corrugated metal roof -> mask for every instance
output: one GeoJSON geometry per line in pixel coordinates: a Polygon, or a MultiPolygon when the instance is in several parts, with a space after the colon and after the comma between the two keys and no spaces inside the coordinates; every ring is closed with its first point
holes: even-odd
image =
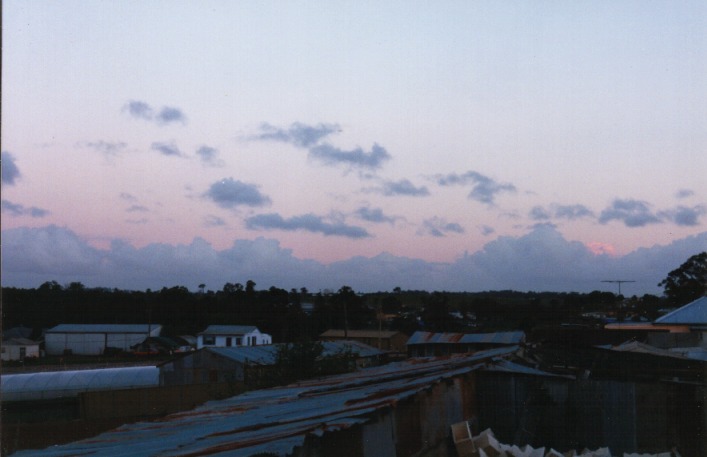
{"type": "Polygon", "coordinates": [[[19,338],[10,338],[3,341],[1,345],[10,346],[27,346],[38,345],[41,343],[25,338],[17,337],[19,338]]]}
{"type": "Polygon", "coordinates": [[[154,332],[157,329],[161,329],[162,326],[158,324],[60,324],[46,331],[46,333],[143,333],[147,334],[148,331],[154,332]]]}
{"type": "Polygon", "coordinates": [[[485,333],[437,333],[418,331],[413,334],[408,341],[406,345],[427,344],[492,344],[513,345],[521,343],[525,338],[524,332],[520,331],[507,332],[485,333]]]}
{"type": "Polygon", "coordinates": [[[199,333],[199,335],[242,335],[254,332],[254,331],[258,330],[256,326],[248,325],[209,325],[204,331],[199,333]]]}
{"type": "Polygon", "coordinates": [[[401,333],[396,331],[387,331],[367,330],[351,330],[345,331],[341,329],[329,329],[320,335],[321,338],[333,337],[338,338],[343,338],[346,332],[347,337],[354,338],[389,338],[401,333]]]}
{"type": "MultiPolygon", "coordinates": [[[[242,363],[267,365],[271,365],[275,363],[278,350],[281,345],[277,344],[275,345],[249,346],[218,348],[211,347],[203,349],[214,353],[226,358],[242,363]]],[[[338,341],[336,342],[322,342],[323,348],[322,356],[331,356],[349,349],[360,357],[373,357],[385,354],[385,352],[359,342],[353,341],[338,341]]]]}
{"type": "Polygon", "coordinates": [[[699,325],[707,325],[707,296],[704,296],[653,321],[656,324],[676,324],[699,325]]]}
{"type": "Polygon", "coordinates": [[[162,457],[210,455],[247,456],[268,452],[277,455],[288,455],[310,435],[320,436],[327,432],[349,428],[354,425],[368,422],[378,410],[390,407],[398,402],[430,387],[439,381],[470,372],[489,358],[513,354],[517,347],[495,349],[474,354],[401,362],[347,374],[308,381],[284,387],[249,392],[224,400],[210,402],[189,412],[175,414],[156,421],[126,425],[93,438],[70,444],[54,446],[40,451],[19,451],[15,456],[65,456],[86,455],[146,457],[158,455],[162,457]]]}
{"type": "Polygon", "coordinates": [[[0,389],[3,401],[41,400],[58,398],[75,397],[81,392],[100,390],[121,389],[156,386],[159,384],[159,370],[153,366],[140,367],[112,368],[104,369],[63,371],[0,375],[0,389]]]}

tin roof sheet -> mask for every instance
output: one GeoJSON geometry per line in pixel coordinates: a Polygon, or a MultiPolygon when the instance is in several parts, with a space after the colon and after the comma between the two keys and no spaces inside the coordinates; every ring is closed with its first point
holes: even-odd
{"type": "Polygon", "coordinates": [[[485,333],[437,333],[418,331],[413,334],[408,341],[406,345],[427,344],[488,344],[513,345],[521,343],[525,338],[524,332],[520,331],[505,332],[485,333]]]}
{"type": "Polygon", "coordinates": [[[201,335],[244,335],[258,330],[256,326],[248,325],[209,325],[204,331],[199,333],[201,335]]]}
{"type": "Polygon", "coordinates": [[[368,422],[373,413],[430,387],[439,381],[470,372],[494,357],[511,355],[518,347],[495,349],[474,354],[425,359],[397,363],[337,376],[317,379],[280,388],[253,391],[224,400],[213,401],[191,411],[168,416],[160,420],[126,425],[93,438],[69,444],[54,446],[43,450],[19,451],[15,456],[64,456],[89,455],[138,457],[159,455],[165,457],[208,455],[250,456],[258,453],[291,454],[297,446],[301,446],[308,435],[320,436],[330,431],[345,429],[354,425],[368,422]]]}
{"type": "Polygon", "coordinates": [[[655,324],[677,324],[700,325],[707,325],[707,296],[703,296],[694,301],[683,306],[659,318],[654,321],[655,324]]]}

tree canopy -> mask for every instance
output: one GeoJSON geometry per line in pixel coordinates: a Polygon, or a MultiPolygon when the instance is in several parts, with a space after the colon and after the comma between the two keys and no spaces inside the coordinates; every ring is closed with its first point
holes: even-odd
{"type": "Polygon", "coordinates": [[[657,285],[664,288],[664,292],[670,301],[678,305],[683,305],[695,300],[707,293],[707,252],[702,252],[692,256],[676,269],[671,271],[664,280],[657,285]]]}

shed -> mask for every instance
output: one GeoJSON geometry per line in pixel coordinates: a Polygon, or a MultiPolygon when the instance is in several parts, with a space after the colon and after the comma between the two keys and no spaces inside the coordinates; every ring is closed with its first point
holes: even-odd
{"type": "Polygon", "coordinates": [[[521,331],[486,333],[437,333],[418,331],[413,334],[407,342],[408,353],[409,357],[422,357],[446,355],[454,353],[464,353],[499,347],[517,345],[525,342],[525,333],[521,331]]]}
{"type": "Polygon", "coordinates": [[[255,326],[247,325],[211,325],[197,335],[197,349],[208,347],[229,347],[265,345],[272,344],[272,339],[271,335],[263,333],[255,326]]]}
{"type": "Polygon", "coordinates": [[[358,341],[364,344],[383,350],[405,353],[408,335],[398,331],[357,330],[329,329],[320,335],[320,340],[325,341],[339,341],[343,340],[358,341]]]}
{"type": "Polygon", "coordinates": [[[147,336],[159,336],[162,326],[154,324],[131,324],[127,325],[117,324],[61,324],[45,332],[46,355],[60,355],[68,353],[79,355],[100,355],[111,349],[115,349],[123,351],[129,351],[131,347],[142,342],[147,336]]]}
{"type": "Polygon", "coordinates": [[[1,355],[1,361],[19,361],[29,357],[39,357],[40,355],[39,343],[26,338],[17,337],[15,338],[9,338],[2,342],[1,355]]]}

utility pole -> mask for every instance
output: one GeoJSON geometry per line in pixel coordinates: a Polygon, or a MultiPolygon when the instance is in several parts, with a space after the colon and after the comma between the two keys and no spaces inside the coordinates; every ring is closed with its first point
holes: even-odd
{"type": "Polygon", "coordinates": [[[621,284],[624,283],[630,283],[637,282],[634,280],[603,280],[600,282],[609,283],[614,283],[618,284],[618,295],[621,295],[621,284]]]}

